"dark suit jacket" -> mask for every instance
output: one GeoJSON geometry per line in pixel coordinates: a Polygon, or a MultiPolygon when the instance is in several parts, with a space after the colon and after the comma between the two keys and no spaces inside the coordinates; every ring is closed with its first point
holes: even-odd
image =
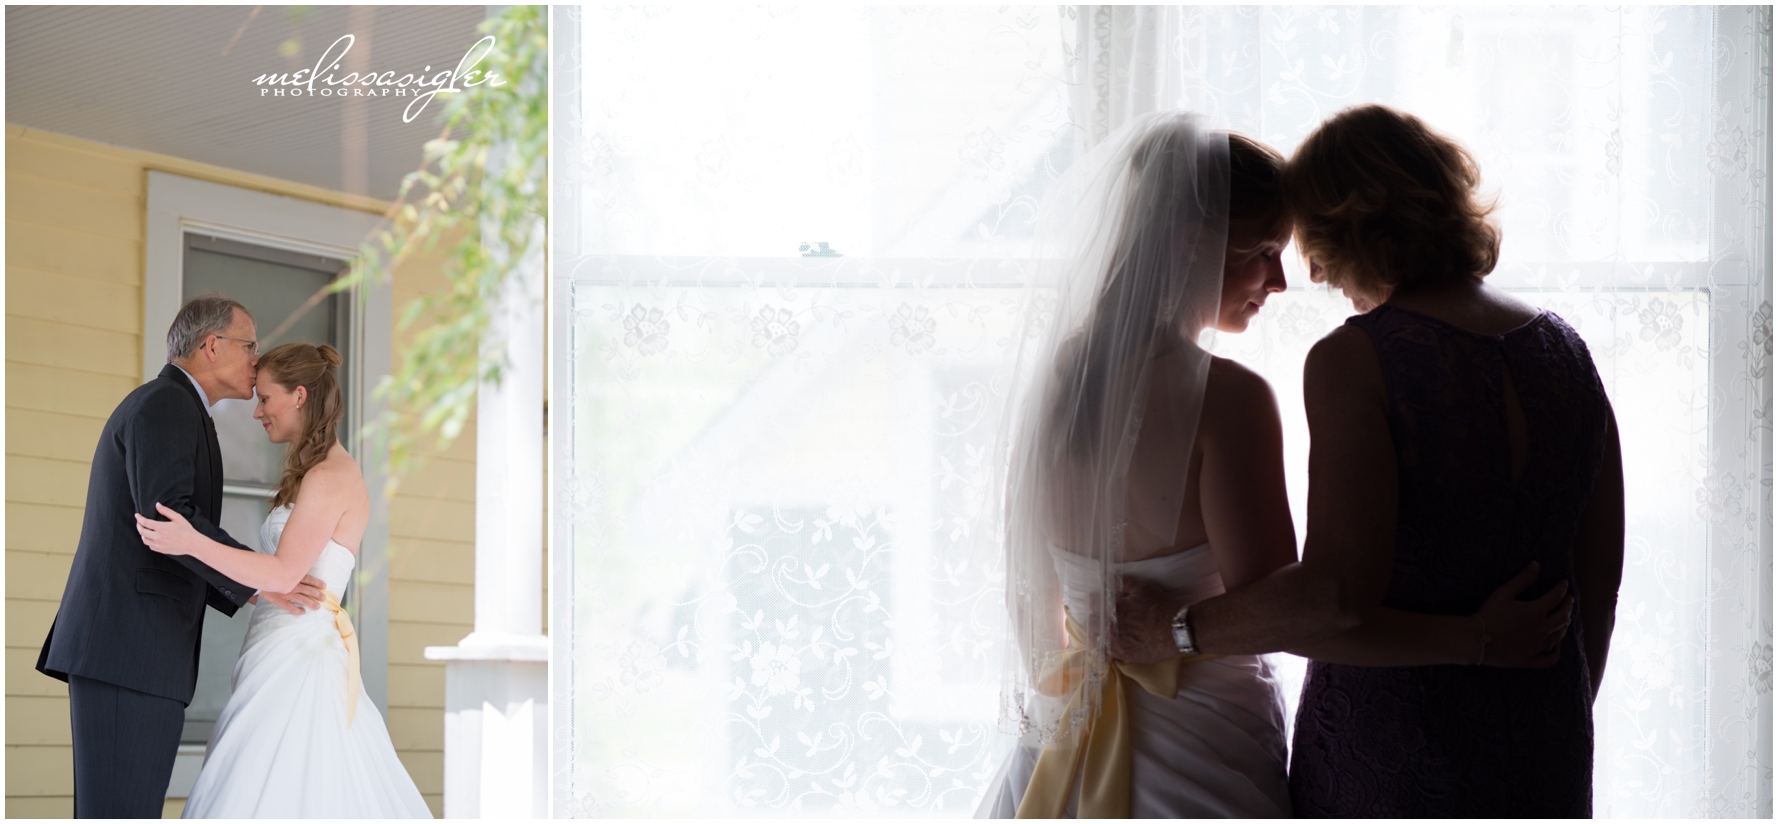
{"type": "Polygon", "coordinates": [[[108,419],[94,454],[80,539],[60,607],[36,665],[39,671],[65,681],[73,674],[188,703],[194,693],[205,604],[232,616],[255,592],[188,556],[165,556],[146,548],[137,531],[133,513],[162,520],[154,505],[159,502],[183,514],[199,532],[221,543],[251,552],[216,526],[221,512],[223,468],[215,426],[189,378],[171,363],[157,377],[130,393],[108,419]]]}

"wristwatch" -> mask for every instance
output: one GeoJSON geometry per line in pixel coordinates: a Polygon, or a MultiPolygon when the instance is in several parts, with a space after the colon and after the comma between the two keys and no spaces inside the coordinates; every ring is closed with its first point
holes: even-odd
{"type": "Polygon", "coordinates": [[[1189,615],[1189,605],[1181,608],[1172,619],[1171,626],[1173,638],[1177,649],[1181,656],[1194,656],[1200,654],[1190,622],[1189,615]]]}

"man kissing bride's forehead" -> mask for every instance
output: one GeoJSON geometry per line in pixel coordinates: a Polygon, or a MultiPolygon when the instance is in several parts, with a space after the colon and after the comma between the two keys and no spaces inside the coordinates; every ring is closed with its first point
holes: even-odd
{"type": "Polygon", "coordinates": [[[1060,297],[1036,325],[1044,332],[1015,391],[1018,424],[1003,436],[1009,624],[1018,649],[1003,674],[1003,703],[1025,736],[982,804],[985,815],[1058,817],[1589,815],[1593,699],[1603,673],[1623,556],[1622,484],[1616,425],[1586,348],[1567,324],[1484,285],[1500,243],[1475,163],[1463,148],[1402,111],[1361,105],[1322,123],[1289,159],[1245,135],[1208,131],[1189,113],[1152,114],[1105,141],[1057,183],[1044,205],[1049,261],[1034,288],[1060,297]],[[1249,368],[1201,348],[1201,332],[1239,333],[1285,283],[1281,254],[1293,235],[1317,279],[1341,288],[1361,313],[1317,343],[1304,366],[1304,400],[1312,441],[1307,536],[1300,561],[1286,494],[1280,417],[1270,386],[1249,368]],[[1292,748],[1286,748],[1282,697],[1264,654],[1279,650],[1312,658],[1292,748]],[[1359,792],[1337,779],[1356,770],[1391,778],[1359,792]]]}
{"type": "Polygon", "coordinates": [[[61,604],[36,668],[69,683],[75,766],[75,814],[82,817],[159,817],[195,681],[205,605],[230,615],[249,603],[270,602],[252,611],[231,694],[213,732],[204,766],[184,809],[186,817],[430,817],[430,811],[394,753],[383,719],[360,685],[357,635],[341,604],[369,518],[369,500],[359,468],[336,435],[344,410],[336,371],[342,360],[332,346],[291,343],[261,353],[253,316],[240,301],[210,292],[182,305],[167,333],[168,363],[158,376],[130,393],[108,419],[95,452],[81,537],[61,604]],[[284,471],[256,553],[220,529],[223,455],[209,408],[222,399],[253,400],[271,442],[288,444],[284,471]]]}

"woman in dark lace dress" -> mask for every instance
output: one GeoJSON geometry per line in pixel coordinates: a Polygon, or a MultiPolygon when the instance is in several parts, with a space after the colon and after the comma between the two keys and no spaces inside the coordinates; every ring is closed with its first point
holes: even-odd
{"type": "Polygon", "coordinates": [[[1305,365],[1305,402],[1311,433],[1309,521],[1302,561],[1234,592],[1179,608],[1143,591],[1119,602],[1124,658],[1139,659],[1176,637],[1203,653],[1242,654],[1288,650],[1312,659],[1299,707],[1290,770],[1292,802],[1299,817],[1588,816],[1591,812],[1593,700],[1603,676],[1622,566],[1623,520],[1621,461],[1614,417],[1585,345],[1564,321],[1482,285],[1497,256],[1498,234],[1473,194],[1481,176],[1466,152],[1413,117],[1378,105],[1340,112],[1309,136],[1290,163],[1287,183],[1299,240],[1315,279],[1339,287],[1362,313],[1316,344],[1305,365]],[[1500,593],[1524,588],[1517,604],[1560,611],[1570,604],[1579,621],[1529,647],[1497,630],[1500,593]],[[1465,643],[1450,623],[1379,620],[1400,613],[1471,617],[1476,639],[1459,666],[1465,643]]]}

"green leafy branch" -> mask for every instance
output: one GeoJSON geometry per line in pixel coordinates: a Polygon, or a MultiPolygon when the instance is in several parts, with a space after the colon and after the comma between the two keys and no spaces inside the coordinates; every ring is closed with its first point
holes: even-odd
{"type": "Polygon", "coordinates": [[[370,280],[388,282],[395,268],[413,256],[435,254],[444,243],[445,290],[417,297],[404,308],[397,324],[398,340],[409,331],[393,373],[375,388],[384,410],[366,426],[389,452],[389,492],[416,463],[418,444],[430,433],[441,452],[460,434],[472,410],[480,382],[499,383],[507,363],[500,356],[482,359],[481,341],[509,276],[540,250],[546,217],[547,111],[547,6],[515,6],[479,27],[496,41],[478,68],[498,74],[499,81],[470,86],[445,98],[443,134],[425,145],[422,168],[405,176],[387,229],[365,243],[350,270],[328,287],[330,292],[344,292],[370,280]]]}

